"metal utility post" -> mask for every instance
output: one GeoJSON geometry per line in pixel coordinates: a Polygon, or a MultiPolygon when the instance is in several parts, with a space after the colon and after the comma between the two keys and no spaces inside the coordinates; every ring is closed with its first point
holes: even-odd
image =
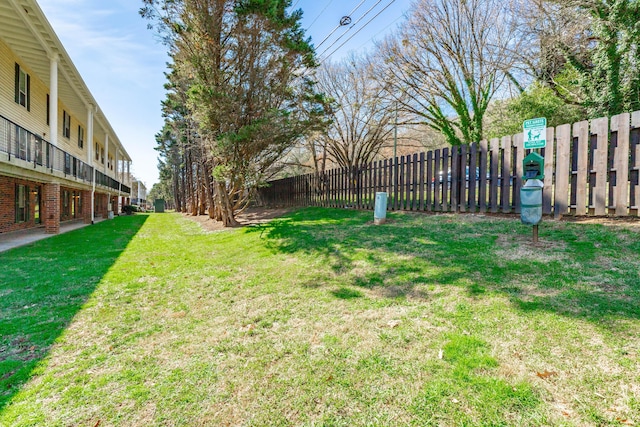
{"type": "Polygon", "coordinates": [[[396,101],[395,106],[395,117],[394,136],[393,157],[396,158],[397,146],[397,141],[398,121],[398,101],[396,101]]]}
{"type": "Polygon", "coordinates": [[[393,156],[393,185],[394,203],[394,207],[396,202],[395,200],[396,188],[397,176],[398,172],[397,151],[397,142],[398,120],[398,102],[396,99],[395,108],[395,116],[394,133],[393,156]]]}

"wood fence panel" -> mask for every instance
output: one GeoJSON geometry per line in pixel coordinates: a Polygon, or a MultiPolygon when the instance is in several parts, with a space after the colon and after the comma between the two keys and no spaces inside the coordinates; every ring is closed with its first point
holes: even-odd
{"type": "Polygon", "coordinates": [[[613,165],[615,169],[615,187],[613,193],[613,204],[616,216],[628,216],[629,177],[630,141],[630,114],[624,113],[615,116],[611,118],[611,131],[616,133],[617,141],[613,158],[613,165]]]}
{"type": "Polygon", "coordinates": [[[404,206],[405,210],[411,210],[411,193],[412,163],[412,159],[410,155],[407,155],[405,161],[406,166],[405,169],[405,199],[404,206]]]}
{"type": "Polygon", "coordinates": [[[567,124],[556,127],[556,175],[554,199],[554,217],[558,219],[568,212],[569,186],[569,162],[571,139],[571,125],[567,124]]]}
{"type": "Polygon", "coordinates": [[[391,194],[389,189],[388,172],[389,168],[388,161],[386,158],[382,163],[382,168],[381,172],[382,174],[382,178],[381,185],[382,183],[381,191],[383,191],[387,193],[387,197],[389,198],[391,194]]]}
{"type": "Polygon", "coordinates": [[[341,197],[339,203],[340,203],[340,207],[344,207],[348,205],[349,201],[349,181],[348,177],[349,173],[348,168],[340,168],[340,177],[341,197]]]}
{"type": "Polygon", "coordinates": [[[630,175],[630,200],[631,214],[635,214],[636,216],[640,216],[640,111],[632,112],[631,123],[632,128],[631,133],[631,138],[630,175]]]}
{"type": "Polygon", "coordinates": [[[440,181],[441,175],[441,149],[436,149],[434,155],[434,180],[433,195],[434,211],[441,211],[440,201],[441,189],[441,185],[440,181]]]}
{"type": "Polygon", "coordinates": [[[470,175],[475,175],[475,170],[473,171],[469,168],[468,161],[468,145],[461,145],[459,149],[460,165],[461,171],[465,171],[465,177],[464,181],[460,184],[460,194],[458,195],[459,201],[459,206],[460,212],[466,212],[467,208],[467,192],[470,175]],[[466,174],[466,170],[469,170],[469,174],[466,174]]]}
{"type": "Polygon", "coordinates": [[[414,153],[412,157],[412,186],[411,197],[412,201],[411,206],[411,210],[419,210],[418,193],[418,154],[414,153]]]}
{"type": "Polygon", "coordinates": [[[478,167],[477,153],[478,149],[478,143],[473,142],[470,146],[469,153],[469,164],[470,170],[474,171],[474,173],[470,173],[469,178],[468,203],[470,213],[471,212],[476,212],[476,197],[477,181],[475,172],[478,167]]]}
{"type": "Polygon", "coordinates": [[[441,178],[442,184],[441,207],[441,212],[448,212],[449,208],[449,195],[450,163],[450,157],[449,148],[442,148],[442,171],[441,178]]]}
{"type": "Polygon", "coordinates": [[[377,176],[378,174],[376,192],[387,192],[386,188],[383,183],[384,183],[383,178],[383,168],[386,164],[385,162],[383,166],[383,162],[384,161],[380,160],[377,163],[377,176]]]}
{"type": "Polygon", "coordinates": [[[502,138],[502,170],[501,195],[502,213],[509,213],[512,211],[511,204],[511,197],[510,197],[512,181],[512,141],[511,136],[506,136],[502,138]]]}
{"type": "Polygon", "coordinates": [[[405,156],[399,156],[398,176],[397,190],[398,192],[398,210],[404,210],[404,201],[405,167],[405,156]]]}
{"type": "Polygon", "coordinates": [[[592,136],[591,141],[592,167],[590,185],[590,207],[595,215],[605,215],[607,211],[606,209],[607,191],[606,182],[607,184],[608,124],[608,117],[591,120],[591,132],[592,136]]]}
{"type": "Polygon", "coordinates": [[[460,169],[459,147],[455,146],[451,148],[451,162],[450,173],[451,181],[450,204],[450,212],[459,212],[459,206],[458,202],[459,196],[460,169]]]}
{"type": "Polygon", "coordinates": [[[367,166],[368,170],[368,178],[369,186],[367,190],[367,209],[373,210],[375,201],[376,193],[376,162],[373,161],[367,166]]]}
{"type": "Polygon", "coordinates": [[[421,211],[425,211],[425,153],[421,152],[419,155],[419,181],[418,185],[419,199],[419,205],[418,209],[421,211]]]}
{"type": "Polygon", "coordinates": [[[394,193],[393,181],[394,177],[393,172],[393,165],[394,161],[393,159],[389,160],[386,170],[387,177],[387,181],[386,185],[388,190],[388,205],[390,209],[393,209],[393,195],[394,197],[393,191],[394,193]]]}
{"type": "Polygon", "coordinates": [[[479,212],[484,214],[487,210],[487,171],[488,149],[488,142],[485,140],[481,140],[479,147],[479,187],[478,196],[479,212]]]}
{"type": "Polygon", "coordinates": [[[427,170],[426,175],[426,183],[427,187],[426,194],[426,210],[430,212],[433,210],[434,186],[434,181],[433,152],[429,151],[427,154],[426,167],[427,170]]]}
{"type": "Polygon", "coordinates": [[[548,127],[546,137],[546,146],[544,149],[544,178],[543,201],[543,214],[551,214],[552,212],[553,175],[554,165],[555,129],[552,127],[548,127]]]}
{"type": "Polygon", "coordinates": [[[571,172],[571,183],[570,206],[577,215],[586,215],[588,202],[587,195],[587,184],[589,136],[589,125],[588,121],[583,121],[573,125],[573,130],[571,172]]]}
{"type": "Polygon", "coordinates": [[[515,152],[515,166],[514,164],[515,176],[513,181],[514,183],[514,188],[513,201],[516,213],[520,213],[520,190],[522,186],[523,167],[524,153],[524,144],[523,134],[519,133],[514,136],[513,141],[513,145],[515,152]]]}
{"type": "Polygon", "coordinates": [[[393,182],[392,186],[393,196],[393,210],[398,210],[398,181],[399,183],[398,174],[398,164],[399,158],[395,157],[393,160],[392,173],[391,172],[393,182]]]}
{"type": "Polygon", "coordinates": [[[338,175],[339,169],[333,169],[332,172],[332,206],[335,208],[339,207],[338,206],[338,175]]]}
{"type": "Polygon", "coordinates": [[[490,140],[490,181],[489,202],[491,213],[498,213],[498,168],[500,149],[500,141],[497,137],[490,140]]]}
{"type": "Polygon", "coordinates": [[[337,168],[338,169],[334,169],[333,182],[333,204],[335,208],[339,207],[340,191],[340,173],[341,169],[337,168]]]}

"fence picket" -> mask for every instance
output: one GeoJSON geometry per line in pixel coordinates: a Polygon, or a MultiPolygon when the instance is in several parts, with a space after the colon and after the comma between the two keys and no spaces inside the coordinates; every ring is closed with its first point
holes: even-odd
{"type": "Polygon", "coordinates": [[[595,215],[606,215],[606,194],[607,190],[606,186],[607,178],[607,156],[608,152],[607,148],[608,136],[608,120],[606,117],[595,119],[591,122],[592,145],[591,146],[593,159],[591,175],[592,178],[591,187],[592,192],[590,200],[590,207],[595,215]]]}
{"type": "Polygon", "coordinates": [[[497,183],[498,179],[498,164],[500,144],[500,140],[497,138],[490,139],[489,168],[489,208],[492,213],[498,213],[498,203],[497,199],[498,195],[498,187],[497,183]]]}
{"type": "Polygon", "coordinates": [[[569,186],[569,161],[571,138],[571,125],[567,124],[556,127],[556,175],[554,199],[554,217],[558,219],[568,212],[569,186]]]}
{"type": "Polygon", "coordinates": [[[615,149],[613,160],[613,165],[615,169],[615,182],[613,202],[616,216],[628,216],[629,173],[629,149],[630,125],[629,127],[630,115],[626,113],[615,116],[611,118],[611,131],[616,133],[616,138],[617,142],[615,149]]]}
{"type": "Polygon", "coordinates": [[[455,146],[451,148],[450,177],[451,186],[450,193],[450,208],[452,212],[459,212],[459,194],[460,170],[460,166],[459,147],[455,146]]]}
{"type": "Polygon", "coordinates": [[[588,202],[587,195],[588,159],[588,155],[589,125],[588,121],[583,121],[573,125],[572,158],[570,194],[571,194],[570,202],[570,206],[577,215],[586,215],[588,202]]]}
{"type": "Polygon", "coordinates": [[[449,148],[442,148],[442,175],[441,179],[442,183],[441,210],[441,211],[446,212],[449,210],[448,198],[449,192],[451,171],[450,168],[450,157],[449,148]]]}
{"type": "Polygon", "coordinates": [[[487,209],[487,166],[488,142],[485,140],[481,140],[479,147],[479,186],[478,190],[479,210],[480,213],[485,213],[487,209]]]}
{"type": "Polygon", "coordinates": [[[469,170],[468,174],[465,173],[464,181],[461,182],[459,194],[458,196],[460,212],[466,212],[467,208],[467,189],[470,175],[475,175],[475,171],[472,172],[468,165],[468,145],[461,145],[459,154],[460,160],[460,170],[463,171],[469,170]]]}
{"type": "Polygon", "coordinates": [[[513,186],[514,190],[513,198],[514,202],[515,212],[520,214],[520,190],[522,186],[523,167],[524,153],[524,143],[523,134],[519,133],[514,136],[513,141],[513,145],[515,152],[515,163],[514,168],[515,174],[514,181],[515,185],[513,186]]]}
{"type": "Polygon", "coordinates": [[[548,127],[546,135],[546,147],[543,149],[544,153],[544,178],[543,201],[543,214],[551,214],[552,212],[553,173],[554,167],[555,128],[551,127],[548,127]]]}
{"type": "Polygon", "coordinates": [[[441,150],[439,149],[434,151],[434,182],[433,191],[434,211],[441,211],[440,201],[441,199],[441,163],[441,150]]]}
{"type": "Polygon", "coordinates": [[[511,167],[512,153],[512,141],[511,136],[506,136],[502,138],[502,173],[501,171],[502,179],[501,197],[502,207],[502,213],[511,213],[511,207],[510,190],[512,183],[511,167]]]}
{"type": "Polygon", "coordinates": [[[429,151],[427,154],[426,167],[427,165],[426,183],[427,187],[426,192],[426,210],[430,212],[433,210],[434,177],[433,160],[433,151],[429,151]]]}
{"type": "Polygon", "coordinates": [[[632,112],[631,121],[632,128],[631,133],[631,152],[629,170],[630,168],[630,202],[631,214],[635,214],[636,216],[640,216],[640,111],[632,112]]]}
{"type": "Polygon", "coordinates": [[[469,175],[469,182],[468,203],[470,212],[476,212],[476,203],[477,199],[476,197],[477,179],[479,176],[475,172],[478,169],[478,162],[477,158],[478,144],[474,142],[470,146],[469,155],[470,161],[469,159],[470,170],[473,170],[474,173],[469,175]]]}

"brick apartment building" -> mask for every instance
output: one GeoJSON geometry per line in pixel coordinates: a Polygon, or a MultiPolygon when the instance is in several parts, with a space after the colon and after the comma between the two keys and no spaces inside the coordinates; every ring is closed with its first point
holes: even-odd
{"type": "Polygon", "coordinates": [[[87,87],[36,1],[32,0],[0,0],[0,233],[35,227],[44,227],[48,233],[58,233],[61,221],[83,220],[88,223],[99,217],[108,217],[111,212],[119,213],[121,205],[129,203],[131,182],[130,173],[131,159],[87,87]]]}

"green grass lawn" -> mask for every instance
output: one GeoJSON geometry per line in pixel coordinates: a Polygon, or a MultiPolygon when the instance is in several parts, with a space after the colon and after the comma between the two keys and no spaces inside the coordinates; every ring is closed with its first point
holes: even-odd
{"type": "Polygon", "coordinates": [[[373,226],[371,212],[314,208],[301,210],[264,225],[211,233],[177,214],[157,214],[122,217],[0,254],[0,426],[206,426],[210,425],[443,426],[600,426],[640,424],[640,229],[547,221],[540,227],[540,245],[531,245],[531,229],[516,220],[467,215],[391,214],[387,225],[373,226]]]}

